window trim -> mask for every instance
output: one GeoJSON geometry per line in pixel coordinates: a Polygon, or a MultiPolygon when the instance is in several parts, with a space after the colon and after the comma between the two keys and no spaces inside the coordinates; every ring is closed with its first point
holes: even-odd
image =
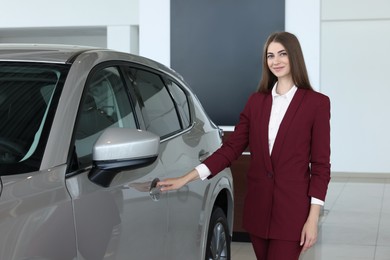
{"type": "MultiPolygon", "coordinates": [[[[123,66],[124,74],[126,74],[127,69],[130,68],[141,70],[157,75],[161,80],[172,101],[174,105],[180,126],[180,129],[163,136],[160,136],[160,139],[165,141],[166,140],[171,139],[193,128],[194,123],[192,113],[192,105],[190,96],[188,92],[175,80],[168,74],[159,71],[139,64],[130,63],[123,66]],[[190,116],[190,123],[188,127],[183,127],[182,119],[175,100],[172,95],[172,94],[167,85],[167,79],[175,83],[185,94],[187,98],[189,108],[190,116]]],[[[130,87],[131,82],[126,75],[125,77],[128,82],[127,88],[128,86],[130,93],[131,91],[131,96],[136,98],[137,96],[134,91],[134,89],[130,87]]],[[[146,125],[144,120],[145,120],[143,115],[141,109],[139,109],[140,116],[143,121],[143,129],[146,129],[146,125]]],[[[141,101],[137,99],[134,103],[138,103],[141,101]]]]}
{"type": "Polygon", "coordinates": [[[135,108],[134,101],[131,97],[131,93],[129,93],[128,89],[127,81],[125,76],[122,71],[121,66],[122,62],[110,61],[106,61],[98,64],[91,69],[84,84],[82,94],[78,105],[77,114],[73,128],[72,137],[69,150],[69,153],[67,157],[67,164],[66,177],[69,177],[77,175],[91,168],[93,161],[91,164],[81,168],[73,169],[74,165],[78,165],[78,160],[77,155],[75,151],[76,131],[79,125],[80,117],[81,113],[82,105],[86,97],[87,87],[90,83],[93,78],[98,72],[108,68],[112,67],[116,68],[123,83],[128,100],[133,113],[136,126],[137,129],[141,129],[139,119],[139,114],[135,108]]]}
{"type": "Polygon", "coordinates": [[[171,96],[171,97],[175,104],[175,106],[177,110],[178,116],[180,120],[181,126],[182,129],[184,130],[190,127],[193,123],[192,109],[190,103],[190,96],[189,92],[184,89],[181,85],[181,84],[169,77],[163,76],[163,80],[166,87],[171,96]],[[184,124],[182,116],[180,113],[177,102],[176,101],[168,86],[168,85],[170,82],[174,83],[184,94],[186,98],[188,107],[189,115],[189,125],[184,127],[184,124]]]}

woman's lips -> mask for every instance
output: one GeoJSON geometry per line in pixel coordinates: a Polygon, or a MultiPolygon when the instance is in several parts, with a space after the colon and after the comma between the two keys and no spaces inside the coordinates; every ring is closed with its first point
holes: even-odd
{"type": "Polygon", "coordinates": [[[284,67],[274,67],[273,69],[278,72],[282,70],[284,67]]]}

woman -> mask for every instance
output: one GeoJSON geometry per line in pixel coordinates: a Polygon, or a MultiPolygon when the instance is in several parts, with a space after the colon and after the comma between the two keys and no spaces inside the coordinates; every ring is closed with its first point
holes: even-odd
{"type": "Polygon", "coordinates": [[[324,202],[330,177],[330,101],[328,97],[313,90],[309,81],[305,64],[299,41],[293,34],[285,32],[271,34],[264,45],[262,77],[258,91],[252,94],[240,116],[239,122],[227,141],[211,156],[189,173],[177,178],[164,180],[159,183],[163,191],[178,189],[189,182],[200,178],[205,179],[209,174],[214,175],[229,165],[240,156],[249,145],[251,155],[251,162],[247,177],[247,193],[244,210],[244,227],[250,235],[257,259],[272,260],[297,260],[301,252],[305,251],[316,243],[320,210],[324,202]]]}

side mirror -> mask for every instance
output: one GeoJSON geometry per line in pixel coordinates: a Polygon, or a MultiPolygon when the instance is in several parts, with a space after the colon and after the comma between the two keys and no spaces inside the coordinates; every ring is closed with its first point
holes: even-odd
{"type": "Polygon", "coordinates": [[[160,139],[157,135],[149,132],[135,129],[117,128],[108,128],[101,135],[96,142],[93,148],[93,166],[88,176],[91,181],[103,187],[108,187],[116,175],[121,171],[134,169],[147,166],[155,162],[158,156],[158,154],[160,139]]]}

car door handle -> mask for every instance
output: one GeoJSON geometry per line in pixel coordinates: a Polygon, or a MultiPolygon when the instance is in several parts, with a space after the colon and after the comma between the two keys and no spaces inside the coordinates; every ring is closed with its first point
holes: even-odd
{"type": "Polygon", "coordinates": [[[159,201],[161,193],[161,187],[159,186],[157,186],[157,184],[160,180],[159,178],[155,178],[152,182],[150,188],[149,193],[153,201],[159,201]]]}
{"type": "Polygon", "coordinates": [[[199,153],[198,158],[200,162],[202,162],[210,156],[210,153],[203,150],[202,149],[199,153]]]}

